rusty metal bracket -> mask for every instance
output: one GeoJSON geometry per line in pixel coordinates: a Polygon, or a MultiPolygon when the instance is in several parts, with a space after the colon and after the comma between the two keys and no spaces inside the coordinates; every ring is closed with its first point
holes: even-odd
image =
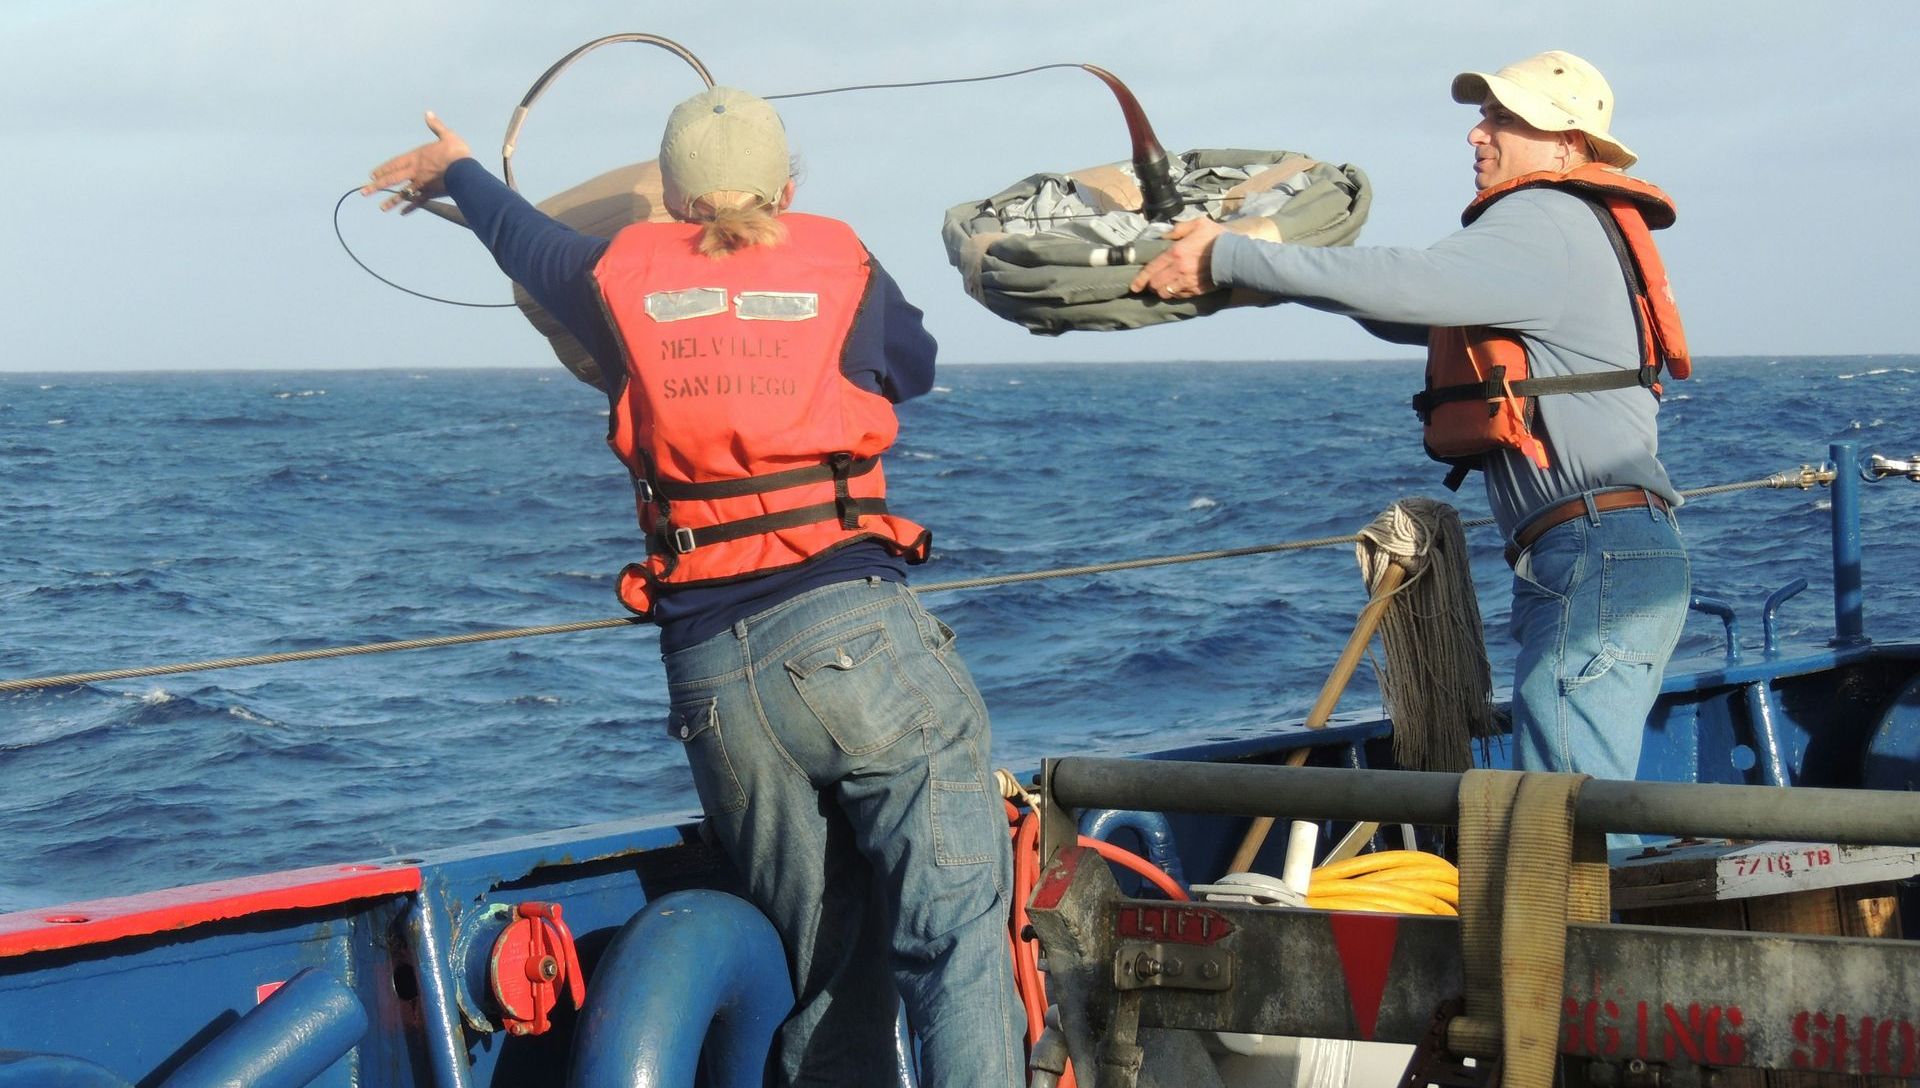
{"type": "Polygon", "coordinates": [[[1114,985],[1121,992],[1147,988],[1205,991],[1225,991],[1231,989],[1233,977],[1232,956],[1220,948],[1153,942],[1121,942],[1116,950],[1114,968],[1114,985]]]}

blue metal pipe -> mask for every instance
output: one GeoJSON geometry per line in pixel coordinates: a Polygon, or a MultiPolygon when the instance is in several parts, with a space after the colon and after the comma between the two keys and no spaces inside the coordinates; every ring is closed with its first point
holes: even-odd
{"type": "Polygon", "coordinates": [[[1777,609],[1786,601],[1806,589],[1809,583],[1806,578],[1796,578],[1773,593],[1766,599],[1763,609],[1763,654],[1770,658],[1776,656],[1778,652],[1775,621],[1777,609]]]}
{"type": "Polygon", "coordinates": [[[438,1088],[468,1088],[469,1057],[452,974],[454,967],[450,958],[447,913],[435,905],[452,897],[443,895],[440,881],[429,878],[416,893],[406,922],[424,1014],[429,1067],[438,1088]]]}
{"type": "Polygon", "coordinates": [[[1830,457],[1835,471],[1830,493],[1835,612],[1835,634],[1830,644],[1837,647],[1859,646],[1869,641],[1864,632],[1863,595],[1861,576],[1861,542],[1859,521],[1860,463],[1856,442],[1835,442],[1830,445],[1830,457]]]}
{"type": "Polygon", "coordinates": [[[1717,616],[1723,621],[1727,643],[1725,659],[1728,664],[1738,663],[1741,659],[1738,621],[1732,606],[1721,599],[1695,594],[1690,599],[1689,606],[1691,610],[1717,616]]]}
{"type": "Polygon", "coordinates": [[[605,951],[591,980],[587,1005],[579,1017],[568,1088],[678,1088],[694,1083],[704,1042],[709,1053],[706,1084],[714,1088],[760,1088],[775,1032],[793,1005],[792,987],[782,941],[760,911],[734,896],[707,890],[675,892],[649,904],[621,928],[605,951]]]}
{"type": "Polygon", "coordinates": [[[252,1088],[304,1088],[353,1048],[365,1034],[370,1020],[354,993],[324,970],[310,968],[299,973],[200,1050],[163,1082],[163,1088],[221,1088],[241,1084],[252,1088]]]}
{"type": "Polygon", "coordinates": [[[1763,783],[1769,786],[1785,786],[1790,785],[1778,729],[1773,697],[1768,679],[1759,679],[1744,685],[1743,694],[1758,753],[1763,783]]]}
{"type": "Polygon", "coordinates": [[[1085,812],[1080,819],[1079,834],[1103,841],[1110,841],[1114,832],[1123,829],[1131,830],[1139,836],[1148,860],[1183,888],[1187,886],[1170,823],[1164,813],[1127,810],[1102,809],[1085,812]]]}

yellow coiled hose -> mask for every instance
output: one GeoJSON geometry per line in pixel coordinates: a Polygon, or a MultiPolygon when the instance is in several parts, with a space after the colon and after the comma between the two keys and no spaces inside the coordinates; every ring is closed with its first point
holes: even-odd
{"type": "Polygon", "coordinates": [[[1459,880],[1457,868],[1439,855],[1416,850],[1378,851],[1315,868],[1308,886],[1306,905],[1312,909],[1369,911],[1458,916],[1459,880]]]}

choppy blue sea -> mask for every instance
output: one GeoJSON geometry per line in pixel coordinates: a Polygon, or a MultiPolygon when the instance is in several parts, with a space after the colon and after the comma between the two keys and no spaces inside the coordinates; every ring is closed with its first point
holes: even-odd
{"type": "MultiPolygon", "coordinates": [[[[617,616],[611,574],[637,553],[629,486],[604,445],[605,399],[556,370],[0,375],[0,680],[617,616]]],[[[687,812],[697,803],[677,747],[662,734],[663,688],[652,631],[626,629],[0,695],[0,911],[276,869],[379,856],[637,815],[687,812]]],[[[935,555],[920,583],[1352,533],[1401,495],[1443,495],[1407,404],[1419,367],[1405,363],[1195,364],[946,367],[935,392],[907,405],[888,475],[899,507],[935,529],[935,555]]],[[[1024,770],[1051,753],[1128,753],[1251,735],[1306,712],[1364,597],[1348,546],[936,595],[928,602],[954,626],[994,716],[996,764],[1024,770]]],[[[1920,357],[1706,359],[1662,412],[1665,460],[1681,488],[1745,481],[1823,459],[1834,439],[1902,458],[1920,451],[1920,357]]],[[[1832,625],[1825,492],[1786,490],[1703,498],[1682,512],[1699,591],[1735,601],[1756,640],[1761,598],[1798,574],[1814,583],[1781,613],[1786,634],[1824,640],[1832,625]]],[[[1920,638],[1920,587],[1912,576],[1920,487],[1894,480],[1864,489],[1868,634],[1920,638]]],[[[1492,529],[1470,530],[1495,676],[1505,676],[1507,574],[1492,529]]],[[[1693,618],[1681,654],[1718,653],[1718,622],[1693,618]]],[[[1341,704],[1344,713],[1378,712],[1371,680],[1361,676],[1341,704]]],[[[1487,512],[1472,483],[1455,501],[1468,519],[1487,512]]]]}

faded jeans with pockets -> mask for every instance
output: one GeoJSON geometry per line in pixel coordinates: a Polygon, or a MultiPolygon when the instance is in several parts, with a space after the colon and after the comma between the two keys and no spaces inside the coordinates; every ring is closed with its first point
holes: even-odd
{"type": "Polygon", "coordinates": [[[1597,512],[1589,499],[1587,512],[1545,532],[1515,561],[1510,631],[1519,645],[1513,691],[1514,768],[1518,770],[1576,772],[1610,780],[1636,777],[1647,716],[1659,693],[1665,667],[1681,633],[1688,610],[1691,584],[1689,561],[1672,512],[1649,506],[1597,512]]]}
{"type": "Polygon", "coordinates": [[[896,1083],[895,1013],[902,1002],[919,1043],[921,1085],[1009,1087],[1023,1082],[1019,1044],[1024,1023],[1014,991],[1007,930],[1012,852],[1002,803],[990,777],[988,714],[947,629],[901,584],[865,578],[810,590],[694,646],[664,655],[671,705],[668,733],[683,743],[708,819],[755,901],[783,937],[795,983],[796,1007],[777,1039],[771,1079],[778,1085],[887,1085],[896,1083]]]}

